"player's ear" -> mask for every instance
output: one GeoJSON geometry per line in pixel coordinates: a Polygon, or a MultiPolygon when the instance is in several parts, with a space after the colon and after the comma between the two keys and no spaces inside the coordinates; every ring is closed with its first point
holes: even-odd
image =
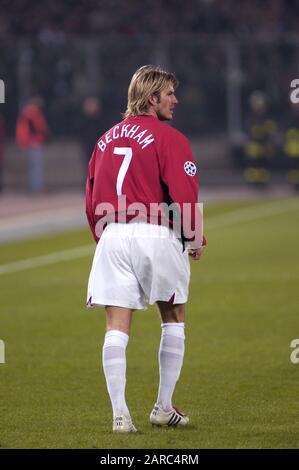
{"type": "Polygon", "coordinates": [[[150,105],[156,105],[158,102],[158,96],[154,94],[152,95],[150,95],[148,99],[150,105]]]}

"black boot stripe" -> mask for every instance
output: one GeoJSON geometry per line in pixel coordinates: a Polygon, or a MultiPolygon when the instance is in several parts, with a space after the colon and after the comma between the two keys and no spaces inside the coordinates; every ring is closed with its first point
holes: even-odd
{"type": "Polygon", "coordinates": [[[179,416],[177,416],[176,420],[173,424],[173,425],[177,425],[181,420],[181,417],[179,416]]]}
{"type": "Polygon", "coordinates": [[[176,413],[174,417],[169,424],[170,426],[174,426],[178,424],[181,420],[181,417],[178,415],[176,413]]]}
{"type": "Polygon", "coordinates": [[[168,426],[175,426],[180,422],[182,418],[177,414],[173,415],[172,416],[169,422],[168,421],[168,426]]]}
{"type": "Polygon", "coordinates": [[[171,417],[168,422],[168,426],[172,425],[172,423],[174,420],[176,416],[176,412],[173,412],[172,416],[171,414],[171,417]]]}

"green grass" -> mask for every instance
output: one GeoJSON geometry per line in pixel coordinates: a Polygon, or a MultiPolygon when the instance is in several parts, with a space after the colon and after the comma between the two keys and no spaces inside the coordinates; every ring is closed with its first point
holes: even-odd
{"type": "MultiPolygon", "coordinates": [[[[299,252],[298,248],[299,208],[280,214],[216,228],[208,224],[219,214],[229,213],[233,210],[266,203],[261,201],[230,201],[207,205],[205,211],[208,246],[201,262],[192,262],[192,274],[186,322],[186,350],[183,370],[173,400],[190,415],[190,426],[186,429],[157,429],[150,426],[148,417],[156,397],[158,380],[157,354],[160,338],[160,322],[154,306],[143,312],[135,312],[130,341],[127,350],[127,400],[135,424],[139,431],[136,435],[114,436],[111,431],[111,411],[101,366],[101,350],[105,326],[103,309],[85,310],[86,285],[91,261],[88,257],[27,270],[0,275],[0,338],[6,342],[6,363],[0,365],[0,448],[294,448],[299,448],[298,393],[299,366],[290,362],[290,341],[299,337],[299,252]]],[[[92,243],[88,230],[62,234],[0,247],[0,265],[6,263],[92,243]]]]}

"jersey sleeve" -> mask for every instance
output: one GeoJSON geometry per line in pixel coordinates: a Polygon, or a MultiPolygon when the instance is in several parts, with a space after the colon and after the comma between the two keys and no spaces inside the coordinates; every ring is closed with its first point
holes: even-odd
{"type": "Polygon", "coordinates": [[[162,182],[167,186],[170,201],[175,203],[179,210],[180,216],[181,231],[184,239],[197,248],[202,245],[203,238],[202,216],[198,206],[198,178],[196,165],[190,144],[187,138],[174,129],[170,128],[159,150],[159,156],[162,182]]]}
{"type": "Polygon", "coordinates": [[[86,184],[86,213],[89,225],[94,238],[97,243],[99,239],[96,234],[95,229],[96,224],[95,215],[93,209],[93,190],[94,182],[95,164],[95,160],[97,151],[97,147],[95,147],[88,165],[88,174],[86,184]]]}

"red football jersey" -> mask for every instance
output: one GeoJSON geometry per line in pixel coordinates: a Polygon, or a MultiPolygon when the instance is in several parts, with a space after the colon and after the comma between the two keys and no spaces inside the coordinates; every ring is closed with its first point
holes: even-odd
{"type": "Polygon", "coordinates": [[[128,118],[117,124],[98,140],[89,163],[86,191],[86,211],[90,227],[97,242],[102,230],[107,222],[111,221],[126,222],[137,216],[142,217],[148,222],[161,224],[168,218],[173,226],[175,218],[180,219],[183,239],[195,240],[194,233],[201,237],[198,246],[200,246],[202,238],[202,223],[197,204],[198,200],[198,183],[196,167],[188,139],[181,133],[153,116],[137,116],[128,118]],[[178,214],[164,215],[156,207],[161,204],[168,205],[175,203],[178,214]]]}

